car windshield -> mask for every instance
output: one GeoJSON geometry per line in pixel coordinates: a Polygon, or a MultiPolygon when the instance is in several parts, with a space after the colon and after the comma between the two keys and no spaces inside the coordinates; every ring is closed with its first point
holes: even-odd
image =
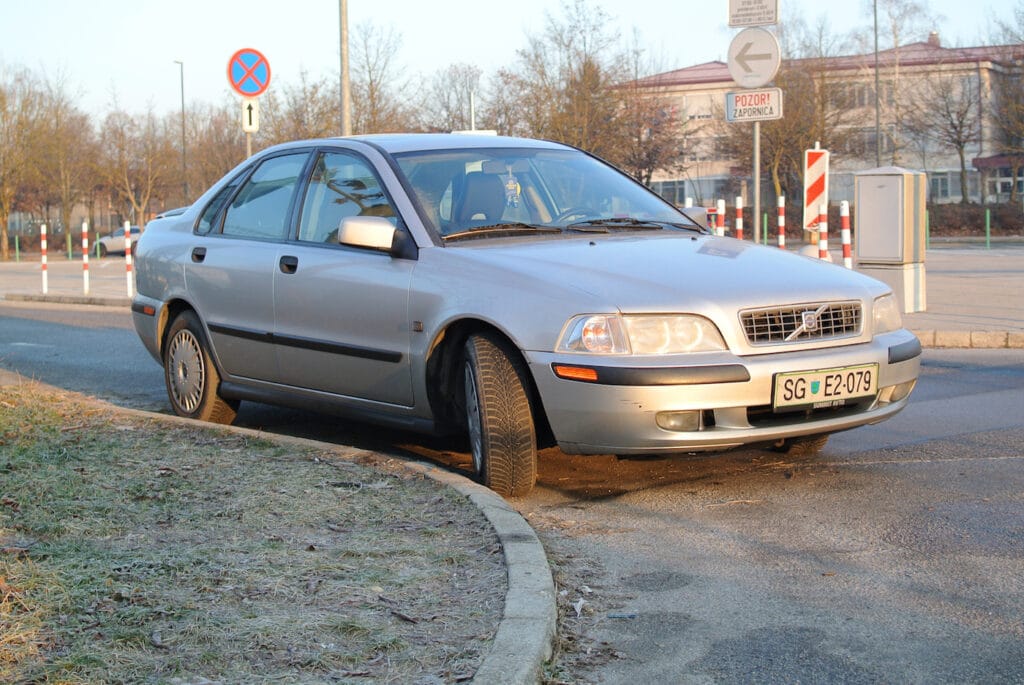
{"type": "Polygon", "coordinates": [[[494,148],[490,149],[464,149],[397,154],[396,159],[419,203],[425,220],[443,239],[452,240],[466,237],[577,231],[590,233],[633,230],[698,229],[696,225],[669,203],[620,172],[596,159],[576,150],[543,150],[524,148],[494,148]]]}

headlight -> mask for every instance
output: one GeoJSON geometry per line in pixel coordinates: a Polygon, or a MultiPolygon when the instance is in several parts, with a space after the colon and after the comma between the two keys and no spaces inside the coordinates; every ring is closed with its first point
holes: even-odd
{"type": "Polygon", "coordinates": [[[727,350],[723,339],[715,325],[706,318],[693,315],[582,315],[571,320],[557,346],[556,351],[599,354],[633,354],[640,355],[727,350]]]}
{"type": "Polygon", "coordinates": [[[899,306],[894,295],[891,293],[878,298],[874,301],[873,312],[873,334],[880,334],[902,329],[902,319],[899,306]]]}

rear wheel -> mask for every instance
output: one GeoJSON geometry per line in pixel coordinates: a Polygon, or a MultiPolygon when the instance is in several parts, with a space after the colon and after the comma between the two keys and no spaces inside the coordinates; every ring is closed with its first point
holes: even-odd
{"type": "Polygon", "coordinates": [[[828,441],[829,435],[826,434],[822,435],[814,435],[783,439],[777,442],[773,447],[775,451],[783,453],[787,455],[797,457],[812,456],[817,454],[824,448],[828,441]]]}
{"type": "Polygon", "coordinates": [[[171,325],[163,354],[164,376],[169,399],[175,413],[184,417],[216,423],[229,424],[235,419],[239,402],[225,399],[218,394],[220,378],[210,355],[204,332],[196,315],[190,311],[180,313],[171,325]]]}
{"type": "Polygon", "coordinates": [[[524,496],[532,490],[537,478],[537,453],[535,428],[527,391],[527,371],[520,357],[507,349],[501,341],[488,334],[475,334],[466,341],[464,374],[465,414],[475,473],[482,483],[501,495],[515,497],[524,496]]]}

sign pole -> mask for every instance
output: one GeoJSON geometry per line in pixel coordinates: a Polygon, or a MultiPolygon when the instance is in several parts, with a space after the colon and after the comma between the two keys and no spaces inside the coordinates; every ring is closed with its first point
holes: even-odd
{"type": "Polygon", "coordinates": [[[753,121],[753,175],[754,197],[753,202],[754,210],[755,242],[757,242],[757,221],[760,216],[761,206],[761,191],[760,128],[760,121],[753,121]]]}

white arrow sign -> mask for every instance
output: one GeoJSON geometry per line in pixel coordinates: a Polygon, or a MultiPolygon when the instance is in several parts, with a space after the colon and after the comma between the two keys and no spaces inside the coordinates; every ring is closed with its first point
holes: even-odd
{"type": "Polygon", "coordinates": [[[780,46],[774,34],[764,28],[747,28],[736,35],[730,44],[727,63],[729,71],[736,83],[747,88],[760,88],[773,80],[781,63],[780,46]]]}
{"type": "Polygon", "coordinates": [[[242,132],[251,133],[259,132],[259,102],[258,98],[243,98],[242,105],[242,132]]]}

